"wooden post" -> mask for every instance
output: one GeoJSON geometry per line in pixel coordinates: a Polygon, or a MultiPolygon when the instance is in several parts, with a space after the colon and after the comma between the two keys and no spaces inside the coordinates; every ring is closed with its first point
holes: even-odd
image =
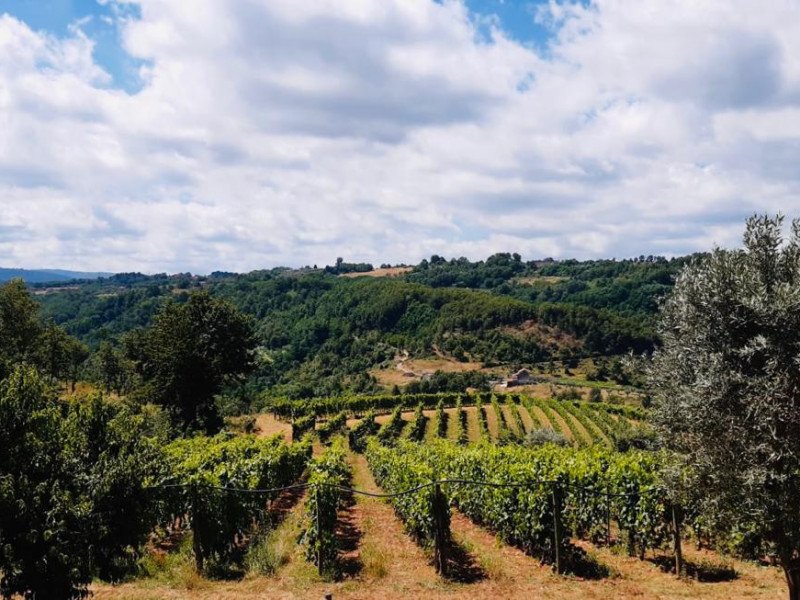
{"type": "Polygon", "coordinates": [[[561,490],[559,485],[555,484],[552,491],[554,528],[554,560],[556,573],[562,574],[562,560],[561,553],[562,535],[561,502],[561,490]]]}
{"type": "Polygon", "coordinates": [[[683,571],[683,562],[681,542],[681,533],[682,511],[681,507],[674,504],[672,506],[673,531],[674,541],[674,550],[676,574],[679,578],[683,571]]]}
{"type": "Polygon", "coordinates": [[[606,535],[606,542],[607,546],[611,546],[611,496],[608,484],[606,487],[606,528],[607,526],[606,535]]]}
{"type": "Polygon", "coordinates": [[[435,530],[434,535],[434,566],[437,573],[441,575],[446,575],[446,543],[447,545],[446,533],[445,514],[446,506],[444,497],[441,491],[440,484],[436,483],[434,486],[433,506],[435,530]]]}
{"type": "Polygon", "coordinates": [[[318,483],[315,487],[315,502],[316,506],[315,511],[315,518],[317,533],[317,557],[318,571],[319,575],[323,575],[323,567],[322,546],[321,542],[322,534],[320,527],[320,512],[319,489],[318,483]]]}
{"type": "Polygon", "coordinates": [[[192,486],[190,493],[191,494],[190,505],[191,523],[193,547],[193,552],[195,560],[195,569],[198,574],[202,573],[204,566],[204,560],[200,534],[198,508],[200,504],[196,488],[192,486]]]}

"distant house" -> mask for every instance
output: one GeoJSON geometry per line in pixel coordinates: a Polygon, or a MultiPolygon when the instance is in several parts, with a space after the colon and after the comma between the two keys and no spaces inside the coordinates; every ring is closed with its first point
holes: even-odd
{"type": "Polygon", "coordinates": [[[522,385],[530,384],[533,380],[530,373],[527,369],[523,368],[518,371],[510,376],[506,381],[506,387],[512,387],[522,385]]]}

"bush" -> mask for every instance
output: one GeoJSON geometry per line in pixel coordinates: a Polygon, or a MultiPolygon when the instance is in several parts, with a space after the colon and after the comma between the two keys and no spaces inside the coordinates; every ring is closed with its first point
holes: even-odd
{"type": "Polygon", "coordinates": [[[548,444],[552,444],[557,446],[564,447],[571,445],[570,441],[562,434],[550,428],[538,428],[527,433],[524,439],[524,445],[534,447],[548,444]]]}
{"type": "Polygon", "coordinates": [[[642,426],[636,427],[631,427],[623,430],[615,437],[614,441],[616,449],[621,452],[626,452],[633,449],[638,450],[654,450],[658,449],[660,445],[656,434],[651,428],[642,426]]]}

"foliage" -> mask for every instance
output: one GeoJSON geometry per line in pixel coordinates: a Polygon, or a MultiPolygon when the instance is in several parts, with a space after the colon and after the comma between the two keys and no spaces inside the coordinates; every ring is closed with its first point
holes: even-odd
{"type": "Polygon", "coordinates": [[[466,412],[463,408],[461,395],[457,400],[455,409],[456,423],[456,437],[457,443],[464,445],[468,443],[467,418],[466,412]]]}
{"type": "Polygon", "coordinates": [[[320,458],[312,460],[309,466],[309,495],[305,509],[308,525],[304,535],[307,558],[332,575],[336,575],[338,571],[338,563],[339,541],[336,535],[337,514],[344,500],[342,492],[337,486],[347,486],[351,477],[351,470],[347,460],[346,450],[342,438],[337,438],[320,458]]]}
{"type": "Polygon", "coordinates": [[[412,420],[409,426],[408,438],[414,441],[420,441],[424,438],[426,426],[428,418],[423,414],[423,404],[420,402],[415,410],[412,420]]]}
{"type": "Polygon", "coordinates": [[[488,424],[486,418],[482,396],[479,394],[475,396],[475,406],[478,424],[479,434],[481,439],[489,440],[489,435],[488,424]]]}
{"type": "Polygon", "coordinates": [[[0,286],[0,380],[9,375],[17,364],[25,363],[37,366],[41,372],[48,375],[54,381],[69,376],[74,382],[77,377],[77,372],[87,356],[87,350],[83,344],[52,323],[44,324],[40,316],[39,306],[20,279],[14,279],[0,286]]]}
{"type": "Polygon", "coordinates": [[[349,445],[352,451],[362,453],[366,448],[367,440],[369,436],[374,435],[378,431],[380,427],[376,421],[374,412],[370,411],[357,423],[351,428],[348,434],[349,445]]]}
{"type": "MultiPolygon", "coordinates": [[[[463,261],[432,260],[424,274],[423,264],[404,278],[344,278],[317,270],[276,269],[245,274],[217,273],[207,277],[127,274],[78,284],[78,290],[65,290],[39,297],[46,316],[92,347],[120,338],[126,332],[149,325],[166,303],[186,304],[195,290],[205,289],[214,297],[227,299],[254,320],[260,350],[248,384],[255,392],[270,388],[272,395],[299,398],[377,392],[380,388],[369,370],[390,363],[398,352],[407,351],[413,356],[428,356],[438,349],[458,359],[494,364],[535,362],[572,354],[621,353],[652,348],[655,340],[650,321],[655,308],[654,298],[667,290],[678,263],[619,262],[559,263],[542,267],[518,261],[513,255],[498,255],[478,264],[479,278],[464,284],[486,290],[457,289],[462,275],[451,278],[448,274],[474,269],[463,261]],[[558,268],[566,273],[557,277],[581,279],[599,294],[561,293],[574,284],[570,280],[545,286],[516,283],[514,279],[558,268]],[[558,347],[534,335],[514,333],[532,322],[577,338],[578,348],[558,347]]],[[[481,375],[441,375],[415,385],[415,391],[462,391],[468,387],[484,387],[485,381],[466,381],[481,375]]]]}
{"type": "MultiPolygon", "coordinates": [[[[679,276],[673,292],[663,305],[659,330],[664,341],[648,371],[654,394],[654,421],[668,447],[677,452],[696,475],[695,484],[701,487],[719,528],[751,532],[751,536],[771,544],[786,573],[792,599],[800,597],[800,516],[796,504],[800,491],[800,372],[797,367],[800,333],[800,221],[793,222],[789,240],[782,238],[782,217],[754,216],[747,221],[743,249],[729,251],[716,249],[710,255],[687,266],[679,276]]],[[[680,486],[672,492],[680,497],[685,488],[680,486]]]]}
{"type": "Polygon", "coordinates": [[[316,418],[314,414],[306,414],[292,421],[291,426],[291,432],[292,440],[299,440],[306,432],[315,430],[316,418]]]}
{"type": "MultiPolygon", "coordinates": [[[[556,486],[562,491],[561,515],[568,532],[575,536],[597,538],[604,534],[609,513],[626,530],[641,554],[645,548],[659,545],[664,541],[669,525],[669,515],[659,480],[661,462],[658,456],[651,453],[620,454],[597,446],[587,449],[563,448],[550,444],[534,448],[480,444],[464,448],[450,442],[440,440],[423,446],[406,443],[395,449],[383,449],[387,453],[395,452],[410,462],[423,461],[444,478],[515,485],[506,487],[469,484],[447,484],[444,489],[451,502],[475,522],[486,525],[495,531],[504,539],[549,562],[553,555],[553,491],[556,486]]],[[[566,539],[565,549],[574,554],[566,539]]]]}
{"type": "Polygon", "coordinates": [[[553,444],[559,446],[566,446],[571,445],[570,441],[562,434],[550,428],[536,428],[527,433],[524,439],[524,444],[527,446],[541,446],[547,444],[553,444]]]}
{"type": "Polygon", "coordinates": [[[436,437],[445,438],[447,435],[448,415],[445,411],[444,402],[441,398],[436,406],[435,425],[436,437]]]}
{"type": "Polygon", "coordinates": [[[382,445],[376,439],[372,439],[367,443],[366,456],[370,468],[378,484],[388,493],[404,492],[422,486],[426,486],[413,492],[395,496],[390,501],[409,532],[424,547],[432,547],[437,536],[437,523],[443,523],[446,530],[438,533],[447,540],[450,536],[449,527],[450,520],[449,507],[438,506],[434,486],[426,485],[437,478],[434,468],[415,454],[405,450],[418,447],[408,442],[400,441],[396,450],[382,445]],[[444,512],[443,519],[437,522],[437,510],[444,512]]]}
{"type": "Polygon", "coordinates": [[[213,399],[227,381],[248,373],[254,366],[253,352],[256,344],[251,322],[230,303],[213,298],[206,293],[191,294],[185,303],[169,302],[157,314],[152,325],[146,329],[134,332],[127,338],[127,350],[144,382],[143,396],[169,407],[179,425],[187,429],[199,428],[209,432],[218,431],[222,424],[213,399]]]}
{"type": "Polygon", "coordinates": [[[437,369],[433,374],[422,379],[408,383],[403,390],[404,394],[432,394],[449,392],[453,393],[463,391],[469,388],[487,391],[489,387],[490,378],[488,374],[480,371],[446,372],[437,369]]]}
{"type": "Polygon", "coordinates": [[[321,441],[325,442],[334,434],[342,432],[346,427],[346,423],[348,415],[346,411],[342,411],[330,418],[321,425],[317,431],[318,434],[321,441]]]}
{"type": "Polygon", "coordinates": [[[376,435],[377,439],[382,443],[387,444],[393,443],[400,435],[406,423],[402,418],[402,405],[398,405],[393,411],[388,421],[381,426],[376,435]]]}
{"type": "Polygon", "coordinates": [[[397,406],[415,406],[422,403],[425,408],[433,408],[441,401],[450,407],[461,394],[451,393],[422,393],[418,394],[382,395],[355,395],[349,396],[316,398],[305,400],[296,400],[285,398],[273,398],[265,402],[266,409],[280,417],[304,414],[314,414],[318,416],[331,415],[346,411],[356,415],[369,410],[380,411],[391,411],[397,406]]]}
{"type": "Polygon", "coordinates": [[[309,440],[288,445],[278,436],[266,439],[249,436],[231,436],[220,434],[214,437],[198,436],[173,441],[163,448],[166,467],[163,480],[177,486],[166,494],[167,510],[163,516],[165,526],[177,516],[188,514],[193,535],[193,548],[198,571],[205,570],[205,559],[210,559],[212,568],[225,569],[242,558],[241,549],[235,542],[264,518],[266,502],[278,494],[249,493],[237,490],[265,489],[283,487],[294,483],[304,470],[312,452],[309,440]]]}
{"type": "Polygon", "coordinates": [[[516,439],[506,422],[504,414],[498,401],[497,395],[492,395],[491,400],[491,405],[497,422],[498,432],[497,443],[504,444],[513,443],[516,439]]]}
{"type": "Polygon", "coordinates": [[[150,437],[157,429],[150,414],[107,402],[98,396],[67,403],[55,400],[32,367],[17,367],[0,386],[0,576],[0,593],[6,597],[16,594],[40,597],[71,597],[84,595],[87,583],[95,576],[115,580],[128,573],[157,516],[153,499],[145,490],[146,481],[159,470],[158,438],[150,437]]]}

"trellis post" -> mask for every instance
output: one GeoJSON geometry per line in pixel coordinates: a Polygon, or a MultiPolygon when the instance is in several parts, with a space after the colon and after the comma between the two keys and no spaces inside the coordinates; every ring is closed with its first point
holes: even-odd
{"type": "Polygon", "coordinates": [[[441,490],[440,484],[437,481],[434,485],[433,496],[433,507],[435,532],[434,539],[434,566],[437,573],[442,575],[446,575],[446,554],[447,534],[445,524],[446,501],[441,490]]]}
{"type": "Polygon", "coordinates": [[[553,511],[554,537],[554,560],[556,573],[560,574],[563,572],[561,550],[562,540],[561,489],[557,482],[553,487],[552,491],[553,511]]]}
{"type": "Polygon", "coordinates": [[[610,546],[612,541],[611,534],[611,496],[609,487],[607,484],[606,489],[606,542],[607,546],[610,546]]]}
{"type": "Polygon", "coordinates": [[[321,539],[322,533],[320,525],[320,507],[319,488],[319,484],[315,484],[314,492],[315,494],[315,518],[317,533],[317,556],[318,572],[320,576],[323,574],[323,565],[322,546],[321,539]]]}

